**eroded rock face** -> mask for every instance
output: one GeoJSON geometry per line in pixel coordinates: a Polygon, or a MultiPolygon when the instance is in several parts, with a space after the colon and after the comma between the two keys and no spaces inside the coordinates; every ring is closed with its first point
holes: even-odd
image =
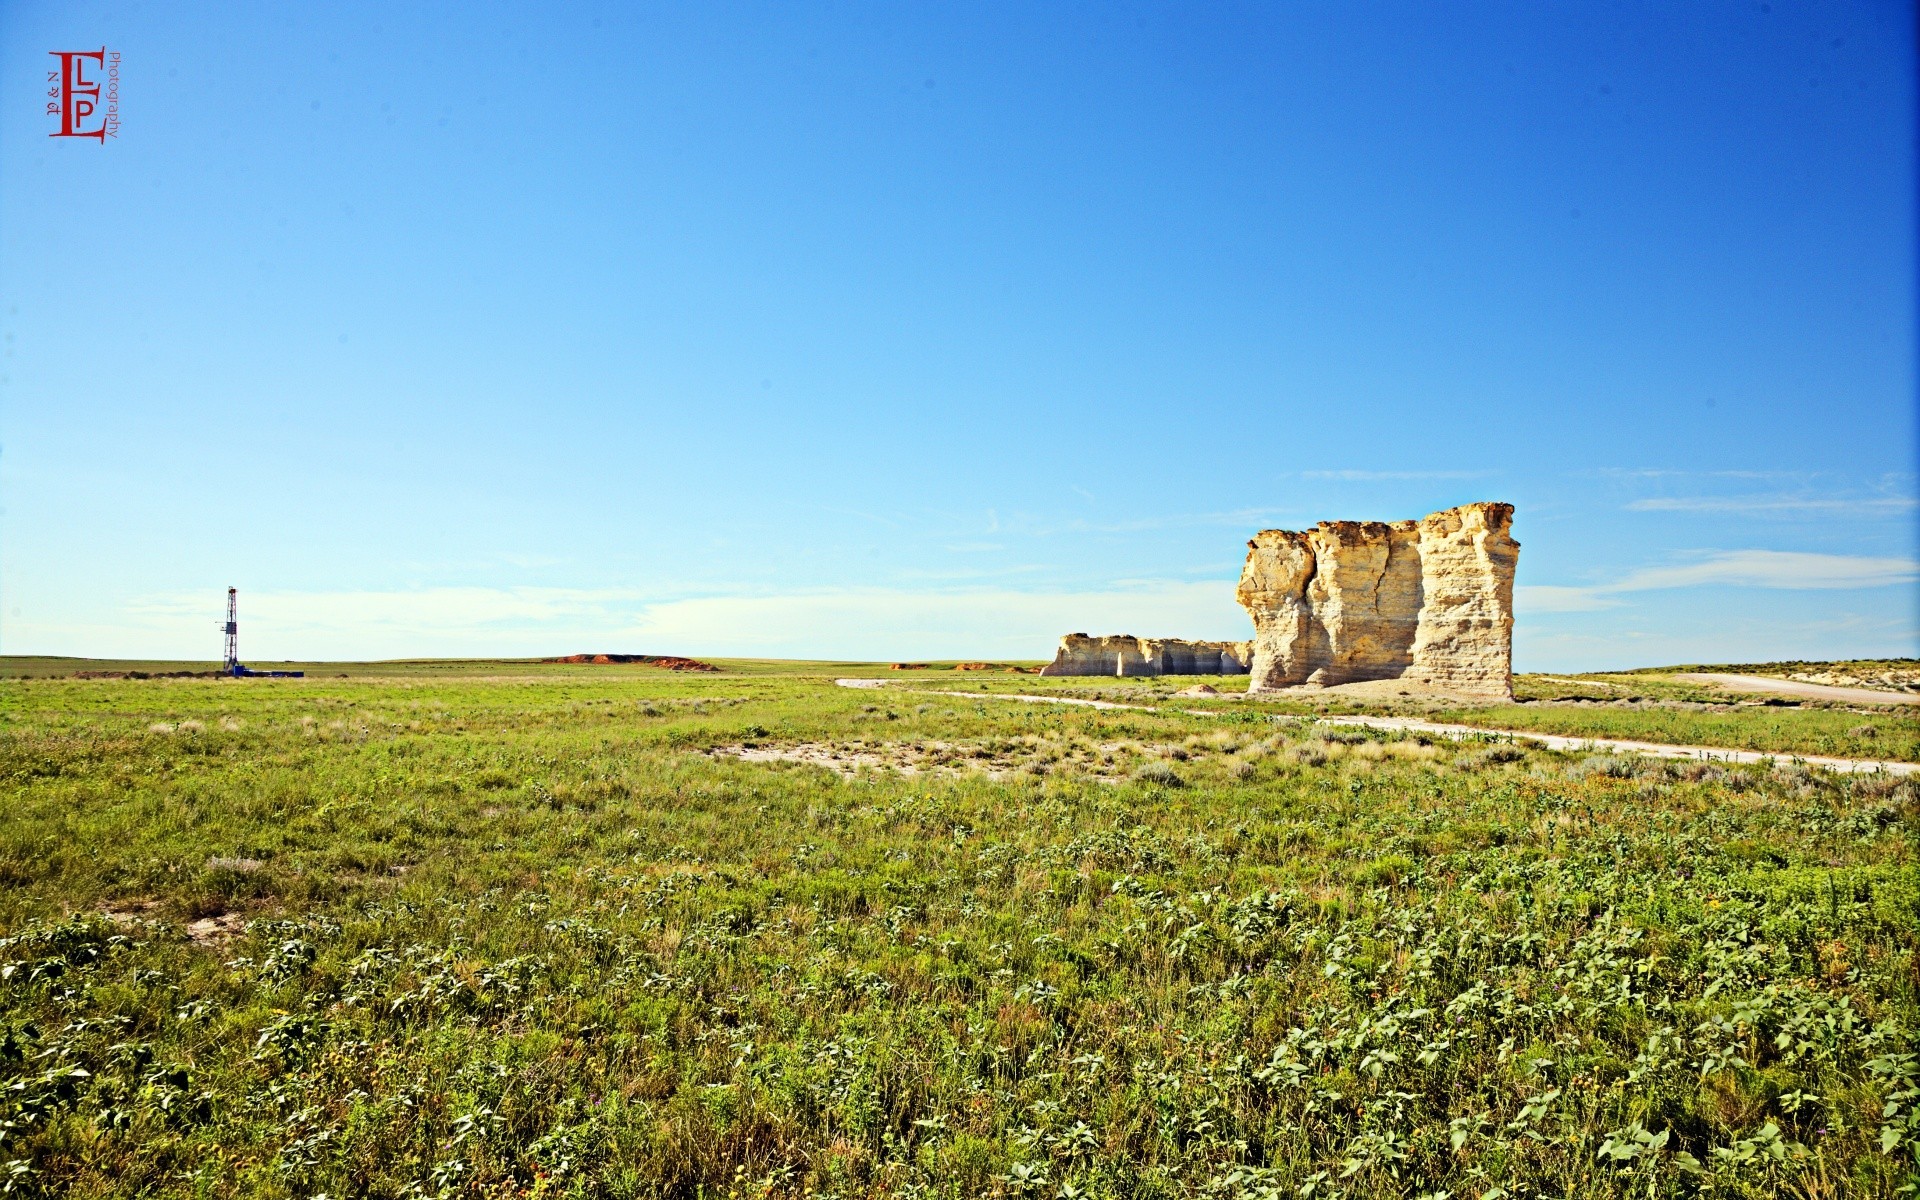
{"type": "Polygon", "coordinates": [[[1511,698],[1512,581],[1519,547],[1510,534],[1513,509],[1510,504],[1483,502],[1435,513],[1419,520],[1388,523],[1329,521],[1303,532],[1269,529],[1252,538],[1236,596],[1255,621],[1250,691],[1399,678],[1427,689],[1470,698],[1511,698]]]}
{"type": "Polygon", "coordinates": [[[1147,638],[1124,635],[1093,637],[1081,632],[1063,636],[1054,661],[1041,669],[1041,675],[1122,675],[1145,676],[1205,674],[1245,674],[1252,659],[1252,642],[1218,642],[1147,638]]]}

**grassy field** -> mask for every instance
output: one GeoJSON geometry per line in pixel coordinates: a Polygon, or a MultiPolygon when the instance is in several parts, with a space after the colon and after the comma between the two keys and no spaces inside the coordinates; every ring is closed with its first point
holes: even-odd
{"type": "MultiPolygon", "coordinates": [[[[361,662],[248,661],[255,670],[302,671],[313,678],[364,679],[497,676],[549,678],[568,666],[539,659],[422,659],[361,662]]],[[[215,661],[85,659],[50,656],[0,656],[0,679],[65,679],[84,673],[139,673],[151,676],[216,673],[221,664],[215,661]]],[[[888,663],[811,660],[714,658],[702,660],[730,675],[919,678],[954,678],[954,662],[927,663],[924,671],[894,671],[888,663]]],[[[654,676],[661,670],[642,664],[582,665],[580,678],[654,676]]],[[[989,665],[1037,670],[1041,662],[1008,661],[989,665]]],[[[974,678],[971,673],[961,672],[959,678],[974,678]]]]}
{"type": "Polygon", "coordinates": [[[1809,674],[1823,676],[1843,676],[1866,680],[1909,680],[1920,674],[1920,659],[1894,658],[1830,661],[1793,660],[1763,663],[1729,664],[1697,664],[1659,668],[1647,668],[1629,673],[1635,675],[1697,672],[1763,675],[1785,678],[1809,674]]]}
{"type": "MultiPolygon", "coordinates": [[[[1894,1196],[1920,1180],[1920,875],[1914,783],[1541,751],[1325,729],[1242,702],[1217,715],[1115,712],[832,687],[845,664],[739,664],[722,676],[522,663],[341,666],[299,681],[8,679],[0,692],[0,1186],[12,1193],[78,1196],[1299,1197],[1894,1196]]],[[[1736,707],[1712,716],[1733,736],[1808,736],[1810,711],[1736,707]]],[[[1057,681],[997,675],[964,686],[1026,691],[1057,681]]],[[[1563,710],[1623,721],[1650,713],[1601,706],[1563,710]]]]}
{"type": "MultiPolygon", "coordinates": [[[[1248,707],[1275,714],[1342,714],[1368,712],[1417,716],[1499,730],[1709,746],[1792,755],[1809,755],[1920,762],[1920,714],[1910,709],[1853,706],[1820,702],[1783,702],[1732,695],[1704,685],[1636,674],[1563,677],[1534,675],[1515,678],[1516,704],[1467,704],[1435,700],[1359,701],[1334,693],[1305,693],[1280,699],[1180,700],[1183,705],[1221,708],[1248,707]]],[[[1118,678],[1003,676],[966,677],[945,673],[908,681],[910,686],[962,690],[1004,690],[1150,704],[1164,704],[1197,681],[1189,676],[1118,678]]],[[[1214,679],[1222,693],[1243,691],[1245,678],[1214,679]]]]}

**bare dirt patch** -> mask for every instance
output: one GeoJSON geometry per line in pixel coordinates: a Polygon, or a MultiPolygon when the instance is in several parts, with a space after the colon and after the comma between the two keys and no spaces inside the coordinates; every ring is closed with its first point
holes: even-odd
{"type": "Polygon", "coordinates": [[[971,742],[877,742],[769,744],[738,744],[706,750],[707,756],[756,763],[795,763],[826,768],[847,779],[865,772],[885,771],[907,776],[945,777],[980,776],[999,781],[1021,776],[1057,775],[1113,784],[1127,778],[1141,763],[1186,761],[1213,756],[1231,756],[1244,749],[1254,754],[1257,744],[1238,733],[1216,732],[1206,737],[1188,737],[1184,742],[1096,741],[1028,735],[971,742]]]}
{"type": "Polygon", "coordinates": [[[711,757],[733,757],[743,762],[758,763],[786,762],[824,767],[848,778],[868,769],[892,769],[908,775],[917,773],[917,765],[882,753],[823,743],[803,743],[789,746],[723,746],[707,751],[711,757]]]}
{"type": "Polygon", "coordinates": [[[101,915],[119,927],[129,929],[151,924],[159,919],[160,902],[152,900],[121,900],[101,909],[101,915]]]}
{"type": "Polygon", "coordinates": [[[851,744],[805,743],[784,746],[740,745],[719,747],[707,752],[712,757],[732,757],[744,762],[767,763],[786,762],[824,767],[844,777],[853,777],[864,771],[886,770],[909,776],[928,774],[955,776],[982,772],[996,779],[1010,775],[1024,764],[1014,755],[998,753],[983,746],[966,746],[934,741],[915,743],[851,744]]]}
{"type": "MultiPolygon", "coordinates": [[[[145,899],[131,899],[113,902],[100,910],[101,915],[118,927],[128,930],[166,928],[172,926],[160,901],[145,899]]],[[[227,912],[222,914],[206,916],[188,922],[184,928],[185,935],[192,944],[205,946],[219,946],[231,941],[243,931],[248,918],[242,912],[227,912]]]]}
{"type": "Polygon", "coordinates": [[[185,928],[187,939],[196,945],[211,946],[223,945],[239,935],[244,929],[247,917],[235,911],[213,916],[203,917],[189,922],[185,928]]]}

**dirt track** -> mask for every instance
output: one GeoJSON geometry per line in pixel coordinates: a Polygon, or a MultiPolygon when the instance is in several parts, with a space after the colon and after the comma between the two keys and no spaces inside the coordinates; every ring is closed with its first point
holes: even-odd
{"type": "Polygon", "coordinates": [[[1920,705],[1920,695],[1861,688],[1839,687],[1771,677],[1710,673],[1692,673],[1672,676],[1678,680],[1710,684],[1741,692],[1781,695],[1849,704],[1920,705]]]}

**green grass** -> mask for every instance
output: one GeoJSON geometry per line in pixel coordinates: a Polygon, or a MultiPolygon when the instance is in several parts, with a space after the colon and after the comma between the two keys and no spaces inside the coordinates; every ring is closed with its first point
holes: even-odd
{"type": "Polygon", "coordinates": [[[1448,718],[1476,726],[1582,737],[1600,737],[1685,745],[1698,745],[1790,755],[1808,755],[1908,762],[1920,761],[1920,720],[1908,715],[1758,706],[1723,712],[1662,709],[1587,709],[1541,706],[1496,705],[1452,710],[1448,718]]]}
{"type": "MultiPolygon", "coordinates": [[[[1920,762],[1920,714],[1909,708],[1862,709],[1838,704],[1777,702],[1725,693],[1704,685],[1631,675],[1591,675],[1572,683],[1538,675],[1515,678],[1516,704],[1479,704],[1410,698],[1391,702],[1355,700],[1338,694],[1305,692],[1274,699],[1179,700],[1182,706],[1223,709],[1253,707],[1265,713],[1305,715],[1373,712],[1415,716],[1500,730],[1718,747],[1767,753],[1920,762]]],[[[991,676],[973,678],[948,675],[909,681],[913,687],[1050,694],[1155,705],[1168,703],[1179,690],[1204,681],[1227,693],[1243,692],[1246,678],[1185,676],[1122,678],[991,676]]]]}
{"type": "MultiPolygon", "coordinates": [[[[477,677],[554,678],[557,672],[585,673],[582,678],[660,675],[663,669],[645,664],[553,664],[537,658],[505,659],[412,659],[366,662],[347,662],[246,660],[258,670],[298,670],[316,678],[378,679],[436,677],[477,677]]],[[[888,663],[814,660],[710,658],[701,660],[719,668],[724,674],[753,676],[882,677],[896,679],[978,678],[974,673],[953,673],[957,660],[927,662],[925,670],[894,671],[888,663]]],[[[0,655],[0,679],[67,679],[81,672],[139,672],[151,675],[218,671],[219,661],[84,659],[75,657],[0,655]]],[[[996,660],[994,665],[1038,669],[1040,661],[996,660]]]]}
{"type": "Polygon", "coordinates": [[[1699,664],[1639,669],[1625,674],[1723,673],[1774,676],[1783,678],[1796,673],[1837,671],[1852,674],[1878,674],[1889,671],[1920,671],[1920,659],[1908,658],[1851,660],[1790,660],[1775,662],[1735,664],[1699,664]]]}
{"type": "MultiPolygon", "coordinates": [[[[1542,752],[1313,729],[1242,704],[1216,716],[1087,710],[833,688],[841,663],[687,676],[640,668],[394,665],[296,681],[18,679],[0,687],[0,1187],[67,1196],[1413,1196],[1886,1196],[1915,1181],[1920,894],[1914,785],[1891,780],[1542,752]],[[944,766],[924,775],[742,761],[708,752],[748,744],[764,749],[834,746],[882,761],[937,744],[944,766]]],[[[1746,708],[1718,716],[1737,722],[1814,714],[1746,708]]],[[[1031,690],[1041,680],[996,676],[992,690],[1031,690]]]]}

